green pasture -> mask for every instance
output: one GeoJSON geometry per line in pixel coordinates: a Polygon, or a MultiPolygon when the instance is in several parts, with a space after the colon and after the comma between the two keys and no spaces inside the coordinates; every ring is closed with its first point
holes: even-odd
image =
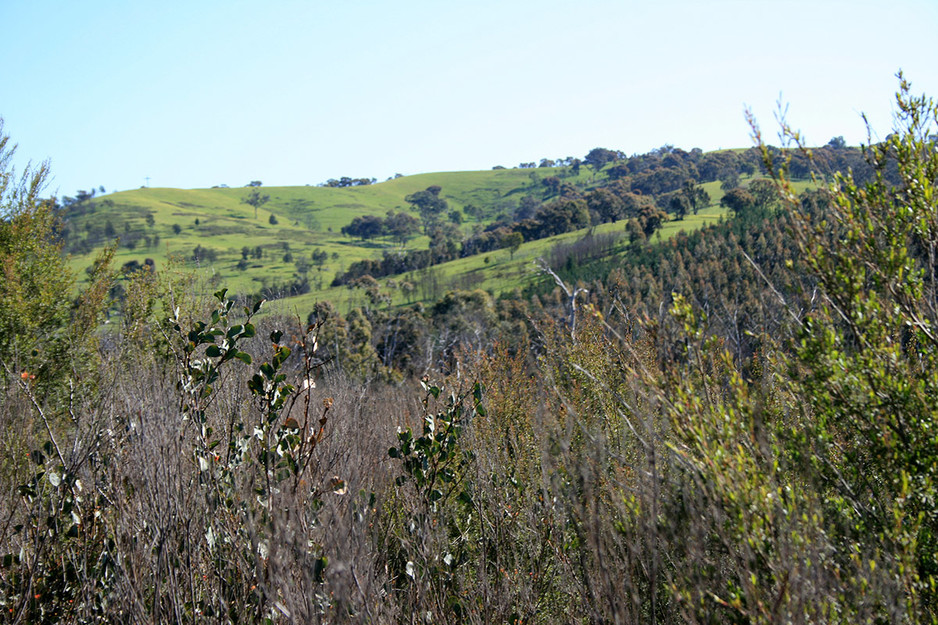
{"type": "MultiPolygon", "coordinates": [[[[443,172],[402,177],[367,186],[344,188],[310,187],[260,187],[260,191],[271,199],[257,210],[241,201],[251,190],[247,188],[178,189],[144,188],[99,197],[71,214],[67,226],[80,237],[113,230],[114,237],[140,236],[135,249],[119,246],[115,258],[116,266],[152,259],[159,270],[173,259],[200,275],[210,288],[221,285],[238,294],[248,294],[291,282],[297,273],[297,260],[304,259],[312,292],[280,301],[277,306],[308,312],[316,301],[330,300],[342,310],[366,302],[362,289],[328,287],[336,275],[358,259],[379,258],[385,250],[399,249],[399,244],[385,238],[363,241],[342,235],[340,230],[356,217],[370,214],[383,216],[389,211],[409,210],[404,196],[438,184],[452,211],[473,205],[479,208],[477,219],[464,213],[463,231],[488,223],[504,212],[510,213],[524,194],[547,200],[543,178],[554,175],[588,190],[595,183],[592,170],[584,166],[576,178],[565,168],[507,169],[469,172],[443,172]],[[198,246],[213,252],[214,260],[193,261],[193,250],[198,246]],[[320,266],[312,262],[313,251],[325,252],[326,259],[320,266]],[[243,247],[251,252],[240,268],[243,247]],[[258,247],[263,257],[253,258],[258,247]]],[[[497,294],[525,286],[537,278],[536,258],[549,259],[553,246],[570,243],[586,235],[586,230],[524,243],[513,256],[504,249],[454,261],[380,281],[393,306],[436,299],[450,289],[481,289],[497,294]],[[398,286],[403,282],[411,282],[416,288],[406,296],[398,286]]],[[[723,194],[718,181],[702,185],[711,196],[711,205],[679,221],[668,221],[651,241],[665,240],[682,230],[695,230],[715,221],[725,212],[718,204],[723,194]]],[[[72,255],[71,266],[82,280],[97,251],[72,255]]],[[[625,248],[625,222],[595,226],[589,231],[595,235],[621,232],[625,248]]],[[[407,241],[407,249],[426,249],[428,239],[422,235],[407,241]]],[[[797,183],[797,191],[807,187],[809,183],[797,183]]]]}
{"type": "MultiPolygon", "coordinates": [[[[507,248],[455,260],[428,268],[378,280],[383,292],[391,297],[390,306],[400,306],[420,301],[427,303],[437,299],[448,291],[459,289],[464,290],[481,289],[497,295],[525,287],[538,279],[542,274],[536,265],[539,258],[549,262],[551,250],[558,245],[570,244],[590,234],[594,236],[616,233],[623,235],[614,251],[622,253],[627,244],[626,222],[620,221],[525,243],[512,255],[507,248]],[[398,286],[405,281],[413,283],[417,290],[407,298],[398,286]]],[[[305,315],[320,301],[331,301],[342,313],[367,303],[367,296],[361,289],[345,287],[330,287],[323,290],[272,302],[271,306],[286,313],[305,315]]],[[[694,231],[716,222],[727,213],[716,201],[694,215],[689,215],[680,221],[668,221],[651,239],[652,244],[668,239],[682,231],[694,231]]]]}
{"type": "MultiPolygon", "coordinates": [[[[478,219],[464,213],[463,230],[489,222],[500,214],[515,209],[521,196],[531,194],[544,200],[546,189],[540,182],[549,175],[565,176],[562,168],[545,168],[436,173],[403,177],[368,186],[344,188],[310,187],[261,187],[260,191],[271,199],[254,214],[254,208],[241,202],[251,190],[246,188],[222,188],[187,190],[160,188],[146,188],[116,193],[98,198],[69,218],[72,233],[98,233],[97,249],[103,242],[101,235],[110,221],[114,238],[124,238],[131,232],[149,238],[149,247],[142,241],[132,250],[119,245],[115,260],[120,265],[149,258],[163,267],[171,256],[186,260],[193,269],[210,268],[215,282],[223,282],[237,292],[254,292],[265,286],[289,282],[296,272],[296,259],[310,260],[314,250],[325,251],[329,258],[321,267],[313,265],[308,274],[313,285],[328,285],[337,273],[359,259],[379,257],[384,250],[399,248],[397,243],[384,239],[361,241],[342,235],[340,230],[358,216],[408,210],[405,195],[439,184],[451,210],[462,210],[470,204],[480,208],[478,219]],[[215,261],[201,264],[191,259],[196,245],[214,251],[215,261]],[[259,246],[263,252],[263,259],[248,258],[244,270],[237,268],[244,246],[253,250],[259,246]],[[289,252],[293,261],[282,260],[289,252]],[[278,224],[269,223],[272,215],[278,224]]],[[[94,258],[96,253],[72,254],[72,267],[81,277],[94,258]]],[[[427,238],[420,236],[408,241],[407,249],[426,248],[427,238]]],[[[580,177],[566,180],[589,180],[582,172],[580,177]]]]}

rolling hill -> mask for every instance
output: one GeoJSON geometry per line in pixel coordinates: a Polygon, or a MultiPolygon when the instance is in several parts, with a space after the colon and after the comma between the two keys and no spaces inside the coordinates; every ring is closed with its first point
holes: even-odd
{"type": "MultiPolygon", "coordinates": [[[[397,243],[386,238],[363,241],[343,235],[340,230],[356,217],[408,209],[404,196],[437,184],[452,210],[457,210],[466,218],[460,229],[469,233],[474,226],[487,224],[500,214],[511,212],[524,194],[536,193],[541,200],[545,194],[535,186],[537,178],[550,174],[544,170],[529,170],[507,169],[491,171],[426,174],[403,177],[372,185],[346,188],[308,187],[262,187],[271,199],[257,210],[241,201],[251,190],[243,188],[222,188],[187,190],[163,188],[143,188],[95,198],[70,207],[64,213],[67,226],[66,249],[72,256],[72,265],[79,273],[91,264],[98,248],[118,238],[117,264],[144,262],[148,257],[161,267],[174,255],[193,268],[207,268],[235,292],[254,292],[293,280],[299,258],[309,262],[310,283],[326,287],[337,273],[358,259],[379,257],[383,251],[401,249],[397,243]],[[247,265],[238,267],[244,247],[250,248],[247,265]],[[325,260],[313,265],[312,252],[325,253],[325,260]]],[[[406,249],[426,248],[429,239],[419,235],[408,242],[406,249]]]]}
{"type": "MultiPolygon", "coordinates": [[[[552,167],[433,173],[394,178],[381,183],[341,188],[321,186],[193,189],[145,188],[89,198],[63,208],[65,250],[71,255],[71,266],[82,279],[101,247],[117,239],[116,264],[130,268],[152,262],[158,270],[171,262],[199,272],[210,288],[221,284],[234,293],[281,299],[280,306],[299,311],[309,310],[315,301],[328,300],[346,309],[366,296],[360,289],[330,286],[334,278],[356,261],[381,258],[382,254],[426,249],[430,239],[420,232],[402,244],[388,236],[364,240],[341,233],[356,217],[413,211],[405,197],[433,186],[440,187],[439,196],[448,202],[448,215],[464,238],[499,220],[511,220],[522,198],[529,196],[539,204],[557,198],[557,185],[544,184],[548,178],[584,192],[610,183],[604,172],[590,168],[552,167]],[[243,201],[255,189],[270,199],[256,209],[243,201]]],[[[496,294],[527,285],[538,276],[532,261],[550,255],[550,250],[586,236],[605,235],[603,254],[622,253],[626,246],[625,222],[620,221],[524,243],[514,252],[501,248],[380,280],[388,305],[434,300],[450,289],[481,288],[496,294]],[[409,291],[397,288],[406,281],[409,291]]],[[[709,194],[709,205],[679,221],[666,221],[656,236],[666,239],[681,230],[692,230],[716,221],[725,211],[718,203],[723,194],[719,180],[699,185],[709,194]]],[[[752,178],[743,175],[743,185],[752,178]]]]}

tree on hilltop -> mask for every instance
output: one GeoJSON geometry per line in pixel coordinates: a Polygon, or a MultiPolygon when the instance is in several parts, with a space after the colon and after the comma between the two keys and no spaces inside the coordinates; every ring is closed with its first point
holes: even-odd
{"type": "Polygon", "coordinates": [[[594,169],[594,173],[600,171],[607,163],[612,162],[618,159],[618,152],[604,148],[597,147],[591,150],[585,157],[583,162],[594,169]]]}
{"type": "Polygon", "coordinates": [[[261,185],[252,185],[252,190],[248,195],[241,199],[241,203],[250,205],[254,207],[254,217],[257,218],[258,214],[258,208],[268,202],[271,197],[267,194],[262,194],[257,187],[261,185]]]}

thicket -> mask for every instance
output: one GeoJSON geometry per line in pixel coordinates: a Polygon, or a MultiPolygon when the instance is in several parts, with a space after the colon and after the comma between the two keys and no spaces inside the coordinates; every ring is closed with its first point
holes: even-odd
{"type": "MultiPolygon", "coordinates": [[[[636,236],[636,256],[649,264],[646,293],[639,263],[580,284],[556,272],[554,294],[495,302],[483,292],[449,294],[429,310],[433,330],[419,323],[425,312],[411,307],[382,327],[362,308],[343,318],[324,303],[306,321],[257,316],[261,304],[239,307],[222,289],[207,301],[186,277],[145,267],[134,275],[117,328],[97,333],[109,283],[108,255],[98,262],[98,279],[77,300],[50,231],[54,214],[37,199],[44,172],[3,177],[0,263],[9,279],[0,286],[0,446],[0,619],[4,622],[469,622],[618,623],[935,622],[938,618],[935,481],[938,470],[938,285],[936,281],[938,149],[938,106],[901,82],[895,133],[864,150],[869,174],[862,184],[845,172],[814,196],[796,197],[789,182],[790,164],[765,148],[766,169],[775,174],[779,204],[652,250],[636,236]],[[411,376],[377,375],[397,358],[411,358],[411,376]],[[407,332],[423,333],[426,351],[395,348],[407,332]],[[715,284],[723,256],[740,269],[715,284]]],[[[10,147],[0,142],[0,163],[8,166],[10,147]]]]}

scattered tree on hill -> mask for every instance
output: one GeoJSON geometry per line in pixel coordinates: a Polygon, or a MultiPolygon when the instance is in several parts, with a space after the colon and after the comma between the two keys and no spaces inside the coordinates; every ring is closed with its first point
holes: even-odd
{"type": "Polygon", "coordinates": [[[721,178],[721,190],[728,191],[739,187],[739,176],[736,171],[732,171],[724,174],[721,178]]]}
{"type": "Polygon", "coordinates": [[[393,211],[389,211],[385,220],[385,227],[389,235],[393,237],[403,248],[408,241],[419,233],[420,225],[418,220],[410,214],[403,212],[394,213],[393,211]]]}
{"type": "Polygon", "coordinates": [[[561,183],[560,179],[556,176],[546,176],[542,181],[542,185],[547,189],[549,193],[553,194],[557,194],[559,192],[561,183]]]}
{"type": "Polygon", "coordinates": [[[606,175],[608,179],[614,181],[624,179],[633,173],[632,164],[630,161],[626,161],[614,164],[606,170],[606,175]]]}
{"type": "Polygon", "coordinates": [[[720,205],[734,212],[735,216],[739,217],[744,216],[756,207],[756,199],[750,192],[744,189],[738,187],[727,191],[721,200],[720,205]]]}
{"type": "Polygon", "coordinates": [[[323,250],[319,249],[314,249],[311,255],[311,259],[314,265],[316,265],[317,269],[321,270],[323,266],[328,259],[328,253],[323,250]]]}
{"type": "Polygon", "coordinates": [[[484,217],[484,211],[479,207],[471,203],[467,204],[463,207],[463,212],[473,218],[473,219],[480,220],[484,217]]]}
{"type": "Polygon", "coordinates": [[[663,223],[667,221],[668,217],[666,213],[658,208],[654,203],[644,205],[639,216],[644,234],[649,237],[660,229],[663,223]]]}
{"type": "MultiPolygon", "coordinates": [[[[374,178],[352,178],[343,176],[339,179],[330,179],[325,182],[321,186],[333,188],[340,188],[364,186],[373,184],[378,181],[374,178]]],[[[400,177],[399,173],[396,177],[400,177]]]]}
{"type": "Polygon", "coordinates": [[[619,153],[615,151],[598,147],[591,150],[585,157],[583,162],[592,168],[596,172],[600,171],[607,163],[613,162],[619,158],[619,153]]]}
{"type": "Polygon", "coordinates": [[[457,226],[450,222],[436,222],[432,227],[429,233],[430,239],[430,249],[434,264],[456,258],[458,251],[458,245],[461,239],[461,232],[457,226]]]}
{"type": "Polygon", "coordinates": [[[778,202],[778,192],[773,182],[768,179],[760,179],[752,182],[747,189],[753,198],[753,206],[760,210],[768,210],[778,202]]]}
{"type": "Polygon", "coordinates": [[[372,215],[354,217],[351,223],[341,229],[343,235],[358,237],[363,241],[368,240],[383,235],[385,231],[385,223],[380,217],[372,215]]]}
{"type": "Polygon", "coordinates": [[[687,179],[682,186],[681,193],[695,216],[700,209],[709,205],[711,199],[709,194],[703,188],[696,185],[693,179],[687,179]]]}
{"type": "Polygon", "coordinates": [[[446,200],[440,197],[441,187],[437,185],[432,185],[426,189],[406,196],[405,200],[417,209],[421,217],[423,224],[425,234],[428,234],[430,224],[441,214],[447,210],[448,206],[446,200]]]}
{"type": "Polygon", "coordinates": [[[211,248],[202,247],[201,245],[197,245],[193,250],[191,257],[193,261],[200,262],[214,262],[217,258],[217,251],[211,248]]]}
{"type": "Polygon", "coordinates": [[[668,206],[670,210],[670,212],[674,214],[677,220],[682,220],[690,210],[690,204],[688,199],[684,194],[679,193],[671,196],[668,206]]]}
{"type": "Polygon", "coordinates": [[[513,256],[524,242],[524,239],[522,234],[518,232],[512,232],[503,239],[504,246],[508,248],[510,253],[510,257],[513,261],[513,256]]]}
{"type": "Polygon", "coordinates": [[[536,198],[530,195],[525,195],[519,200],[519,204],[514,216],[515,221],[520,221],[526,219],[532,218],[541,204],[536,198]]]}
{"type": "Polygon", "coordinates": [[[625,204],[619,196],[611,190],[607,188],[600,188],[588,194],[586,198],[589,209],[598,218],[598,222],[604,223],[609,222],[614,222],[622,218],[624,215],[625,204]]]}
{"type": "Polygon", "coordinates": [[[251,184],[249,186],[253,187],[251,191],[248,195],[241,199],[241,203],[251,205],[254,209],[254,217],[257,218],[259,207],[267,203],[270,198],[269,194],[262,194],[257,187],[260,187],[259,181],[257,185],[251,184]]]}
{"type": "Polygon", "coordinates": [[[542,206],[534,217],[541,225],[541,237],[559,234],[590,226],[589,212],[585,201],[581,199],[561,199],[542,206]]]}

